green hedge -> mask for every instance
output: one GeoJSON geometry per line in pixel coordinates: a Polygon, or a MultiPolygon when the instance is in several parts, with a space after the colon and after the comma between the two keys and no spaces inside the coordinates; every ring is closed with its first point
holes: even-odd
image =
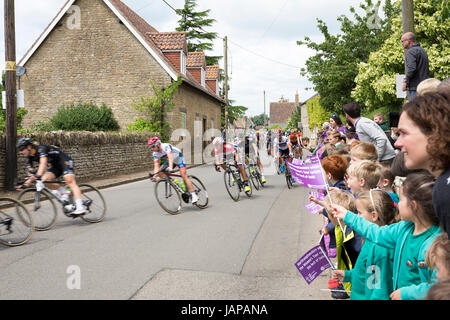
{"type": "Polygon", "coordinates": [[[68,106],[63,106],[59,108],[55,116],[47,121],[41,121],[33,125],[33,129],[37,131],[54,131],[58,130],[71,131],[88,131],[92,132],[103,131],[116,131],[120,129],[119,123],[115,120],[111,109],[104,104],[100,107],[92,103],[79,103],[77,104],[72,104],[68,106]]]}

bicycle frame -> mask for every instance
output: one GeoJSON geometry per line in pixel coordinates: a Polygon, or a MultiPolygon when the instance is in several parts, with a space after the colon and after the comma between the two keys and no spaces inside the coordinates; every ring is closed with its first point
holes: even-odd
{"type": "Polygon", "coordinates": [[[240,189],[241,192],[243,189],[243,183],[241,177],[240,171],[239,170],[239,166],[236,164],[232,164],[226,163],[227,168],[226,170],[232,173],[233,176],[236,181],[237,182],[240,189]],[[235,169],[232,169],[233,168],[235,169]]]}

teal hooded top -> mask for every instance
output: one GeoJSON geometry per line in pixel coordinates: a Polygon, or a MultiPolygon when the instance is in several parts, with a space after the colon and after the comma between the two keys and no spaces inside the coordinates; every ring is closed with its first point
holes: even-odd
{"type": "MultiPolygon", "coordinates": [[[[349,211],[348,211],[343,221],[366,239],[384,247],[394,249],[393,274],[393,291],[398,290],[398,282],[404,282],[404,276],[399,271],[402,258],[403,249],[407,246],[406,240],[413,231],[415,226],[413,222],[403,221],[386,226],[380,227],[349,211]]],[[[435,238],[440,233],[440,229],[438,225],[433,225],[427,230],[428,235],[424,240],[420,246],[419,253],[417,259],[417,268],[420,279],[419,283],[412,283],[408,286],[403,286],[400,291],[401,300],[419,300],[425,298],[429,288],[437,281],[434,270],[432,273],[425,263],[425,256],[427,250],[435,238]]]]}
{"type": "Polygon", "coordinates": [[[350,300],[389,300],[393,289],[392,279],[393,277],[393,264],[394,250],[376,244],[369,240],[365,239],[356,263],[352,270],[345,270],[345,274],[343,282],[351,282],[352,286],[350,300]]]}

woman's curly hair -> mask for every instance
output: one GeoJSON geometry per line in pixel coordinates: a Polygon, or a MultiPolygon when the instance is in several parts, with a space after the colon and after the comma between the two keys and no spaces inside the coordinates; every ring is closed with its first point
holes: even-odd
{"type": "Polygon", "coordinates": [[[421,95],[415,96],[414,99],[403,106],[402,112],[406,112],[407,116],[413,121],[424,135],[428,137],[427,151],[430,157],[430,165],[432,170],[446,169],[450,167],[450,128],[449,124],[450,116],[450,90],[443,90],[439,92],[427,93],[421,95]]]}

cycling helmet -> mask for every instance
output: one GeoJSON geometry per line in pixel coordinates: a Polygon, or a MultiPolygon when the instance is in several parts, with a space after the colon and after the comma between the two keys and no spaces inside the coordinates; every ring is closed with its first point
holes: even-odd
{"type": "Polygon", "coordinates": [[[21,148],[23,148],[29,145],[32,145],[33,143],[33,142],[31,138],[20,138],[17,143],[16,146],[16,147],[20,149],[21,148]]]}
{"type": "Polygon", "coordinates": [[[151,148],[155,145],[160,144],[161,142],[159,138],[155,136],[155,137],[150,138],[147,143],[149,148],[151,148]]]}
{"type": "Polygon", "coordinates": [[[224,143],[224,141],[222,137],[216,137],[215,139],[214,137],[213,144],[214,145],[219,145],[224,143]]]}

